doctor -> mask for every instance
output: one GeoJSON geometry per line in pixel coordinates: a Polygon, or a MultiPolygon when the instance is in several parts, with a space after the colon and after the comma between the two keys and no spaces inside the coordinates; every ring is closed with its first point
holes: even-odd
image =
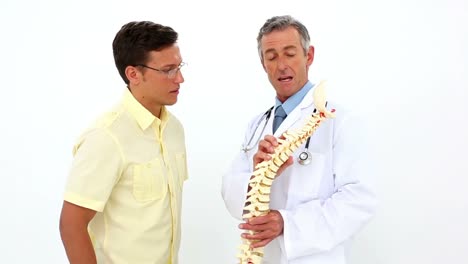
{"type": "MultiPolygon", "coordinates": [[[[328,109],[336,108],[336,119],[330,119],[323,123],[304,145],[299,148],[280,169],[271,188],[270,203],[271,210],[268,215],[254,218],[240,224],[239,229],[256,231],[256,235],[249,235],[243,231],[242,237],[255,241],[253,247],[265,247],[264,264],[344,264],[351,238],[358,233],[374,214],[376,203],[375,196],[366,184],[365,173],[359,172],[366,168],[360,164],[361,136],[358,125],[346,111],[332,102],[328,102],[328,109]]],[[[306,26],[290,16],[279,16],[268,19],[259,32],[257,40],[260,59],[270,81],[276,92],[275,108],[252,119],[245,134],[243,151],[238,154],[231,167],[223,177],[222,194],[226,206],[232,216],[241,220],[245,203],[249,180],[256,164],[269,159],[274,147],[278,145],[276,138],[289,129],[297,129],[303,127],[307,118],[314,112],[313,97],[314,85],[308,79],[308,71],[314,57],[314,47],[310,45],[310,39],[306,26]]]]}

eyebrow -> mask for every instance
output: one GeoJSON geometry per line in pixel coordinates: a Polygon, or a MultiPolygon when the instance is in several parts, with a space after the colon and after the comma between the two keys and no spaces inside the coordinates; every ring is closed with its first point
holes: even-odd
{"type": "MultiPolygon", "coordinates": [[[[285,51],[293,49],[297,49],[297,47],[293,45],[289,45],[285,47],[281,50],[285,51]]],[[[267,49],[265,52],[265,54],[275,52],[277,51],[273,48],[269,48],[271,49],[267,49]]]]}

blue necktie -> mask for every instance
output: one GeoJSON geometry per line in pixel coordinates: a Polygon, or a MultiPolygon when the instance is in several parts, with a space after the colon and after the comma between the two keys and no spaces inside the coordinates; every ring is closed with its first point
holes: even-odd
{"type": "Polygon", "coordinates": [[[283,122],[287,115],[282,106],[281,105],[277,107],[275,111],[275,115],[273,123],[273,133],[275,133],[275,132],[282,122],[283,122]]]}

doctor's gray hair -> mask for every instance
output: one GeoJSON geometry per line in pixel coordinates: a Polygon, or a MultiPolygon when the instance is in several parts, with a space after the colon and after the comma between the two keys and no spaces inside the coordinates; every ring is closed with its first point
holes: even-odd
{"type": "Polygon", "coordinates": [[[257,38],[258,52],[263,64],[263,56],[262,51],[261,40],[263,36],[270,33],[274,31],[280,31],[284,30],[289,27],[293,27],[297,30],[301,37],[301,44],[303,48],[304,54],[307,54],[310,44],[310,37],[307,28],[299,21],[289,15],[282,16],[275,16],[268,19],[261,28],[257,38]]]}

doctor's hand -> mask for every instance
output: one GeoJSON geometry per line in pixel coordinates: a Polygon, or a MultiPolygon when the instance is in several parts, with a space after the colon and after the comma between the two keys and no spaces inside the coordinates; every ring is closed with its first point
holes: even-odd
{"type": "MultiPolygon", "coordinates": [[[[279,144],[275,136],[270,135],[266,135],[259,143],[258,145],[258,149],[257,153],[253,156],[253,160],[254,170],[256,166],[256,165],[261,162],[271,160],[271,156],[274,152],[274,150],[279,144]]],[[[293,164],[293,159],[291,155],[286,162],[282,165],[281,165],[276,174],[277,176],[281,174],[287,167],[293,164]]]]}
{"type": "Polygon", "coordinates": [[[266,245],[274,239],[282,234],[283,234],[284,223],[281,214],[276,210],[271,210],[268,214],[264,216],[254,217],[250,218],[246,223],[239,225],[239,228],[245,230],[251,230],[255,232],[255,234],[251,235],[247,233],[243,233],[241,237],[251,240],[255,241],[251,244],[252,248],[262,247],[266,245]]]}

